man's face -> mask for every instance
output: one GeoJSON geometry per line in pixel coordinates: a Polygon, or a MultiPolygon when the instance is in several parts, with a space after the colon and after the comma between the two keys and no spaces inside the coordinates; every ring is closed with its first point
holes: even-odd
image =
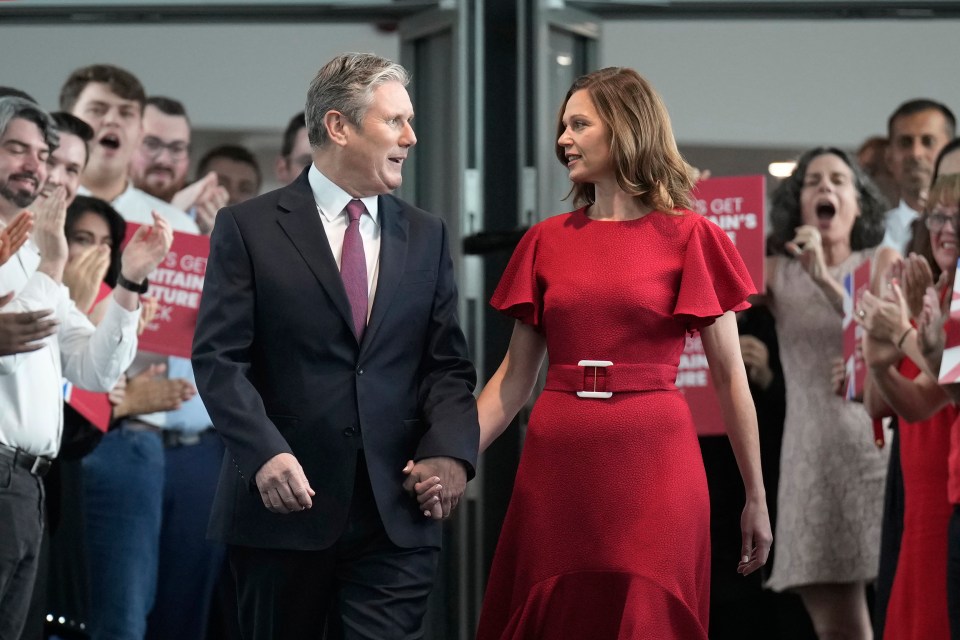
{"type": "Polygon", "coordinates": [[[245,201],[257,195],[259,190],[259,181],[256,172],[252,166],[244,162],[240,162],[226,157],[215,157],[208,161],[205,167],[206,171],[214,171],[218,176],[219,184],[227,190],[229,196],[228,205],[234,205],[245,201]]]}
{"type": "Polygon", "coordinates": [[[40,196],[49,196],[57,186],[63,186],[66,194],[66,205],[69,206],[73,202],[80,184],[81,175],[87,161],[88,150],[85,142],[79,137],[68,132],[60,131],[60,145],[48,156],[46,165],[48,175],[40,196]]]}
{"type": "Polygon", "coordinates": [[[33,203],[47,177],[47,158],[49,154],[49,148],[39,127],[31,121],[21,118],[13,118],[0,138],[0,198],[6,201],[6,206],[0,205],[8,213],[15,213],[33,203]]]}
{"type": "Polygon", "coordinates": [[[141,141],[131,160],[130,174],[135,186],[165,201],[169,201],[185,185],[189,164],[190,128],[186,117],[166,114],[149,104],[144,111],[142,122],[143,128],[141,141]]]}
{"type": "Polygon", "coordinates": [[[414,113],[407,90],[398,82],[388,82],[374,89],[372,101],[359,127],[349,123],[345,127],[345,142],[343,146],[342,161],[343,175],[348,184],[343,186],[353,197],[363,197],[391,192],[402,184],[402,167],[410,148],[418,142],[411,125],[414,113]]]}
{"type": "Polygon", "coordinates": [[[106,84],[93,82],[87,85],[81,93],[71,113],[87,122],[94,130],[95,134],[92,144],[87,169],[99,173],[106,173],[110,175],[126,175],[128,170],[131,158],[139,143],[141,135],[141,108],[138,102],[121,98],[111,91],[106,84]]]}
{"type": "Polygon", "coordinates": [[[903,194],[919,194],[926,191],[930,186],[935,160],[940,151],[949,141],[947,120],[941,112],[934,109],[897,117],[893,122],[887,158],[890,169],[903,194]]]}
{"type": "Polygon", "coordinates": [[[304,126],[297,133],[291,153],[287,156],[279,156],[275,169],[278,182],[283,185],[289,184],[298,177],[303,170],[312,163],[312,150],[308,138],[307,130],[304,126]]]}

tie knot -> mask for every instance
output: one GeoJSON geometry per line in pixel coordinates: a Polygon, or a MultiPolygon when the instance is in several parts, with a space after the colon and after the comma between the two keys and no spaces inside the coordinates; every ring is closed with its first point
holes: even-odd
{"type": "Polygon", "coordinates": [[[366,211],[366,208],[362,201],[353,198],[346,206],[346,210],[348,214],[349,222],[357,222],[366,211]]]}

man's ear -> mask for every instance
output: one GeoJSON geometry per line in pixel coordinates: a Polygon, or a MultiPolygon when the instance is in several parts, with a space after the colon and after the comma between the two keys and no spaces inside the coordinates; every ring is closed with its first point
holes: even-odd
{"type": "Polygon", "coordinates": [[[330,141],[339,146],[344,146],[347,142],[349,135],[349,128],[350,124],[347,118],[340,112],[333,110],[326,112],[323,119],[323,123],[330,141]]]}

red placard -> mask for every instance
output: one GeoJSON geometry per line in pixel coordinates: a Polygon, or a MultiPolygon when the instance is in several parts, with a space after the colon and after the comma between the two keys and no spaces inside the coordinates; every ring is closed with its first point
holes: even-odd
{"type": "MultiPolygon", "coordinates": [[[[764,291],[765,244],[765,179],[763,175],[751,176],[716,178],[698,182],[692,194],[692,209],[708,218],[727,232],[743,259],[758,292],[764,291]]],[[[718,400],[710,378],[708,366],[699,335],[689,336],[679,366],[677,385],[683,392],[690,407],[698,435],[718,435],[726,433],[718,400]]]]}
{"type": "MultiPolygon", "coordinates": [[[[149,289],[145,295],[156,298],[159,304],[157,314],[139,338],[139,350],[186,358],[190,357],[192,344],[209,251],[209,238],[205,236],[174,232],[173,244],[169,253],[149,277],[149,289]]],[[[133,235],[141,225],[127,222],[127,240],[133,235]]]]}
{"type": "Polygon", "coordinates": [[[111,415],[111,407],[106,393],[89,391],[78,388],[68,381],[63,380],[63,398],[73,408],[100,430],[105,433],[108,429],[111,415]]]}
{"type": "Polygon", "coordinates": [[[860,346],[863,333],[863,328],[854,320],[854,312],[857,307],[863,292],[869,290],[872,263],[868,260],[859,266],[853,273],[847,274],[844,278],[844,287],[845,291],[844,302],[843,333],[843,356],[848,381],[844,399],[849,400],[862,399],[867,368],[865,364],[860,346]]]}

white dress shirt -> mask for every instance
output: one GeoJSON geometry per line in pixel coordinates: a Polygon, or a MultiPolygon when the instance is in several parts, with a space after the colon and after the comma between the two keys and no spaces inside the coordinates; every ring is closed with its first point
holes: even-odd
{"type": "MultiPolygon", "coordinates": [[[[308,178],[326,235],[334,258],[339,270],[344,236],[349,221],[345,206],[354,198],[322,174],[315,165],[311,165],[308,174],[308,178]]],[[[369,214],[360,218],[360,232],[362,239],[367,269],[368,291],[368,300],[367,319],[369,319],[378,280],[381,236],[381,228],[378,215],[378,196],[370,196],[361,199],[369,214]]]]}
{"type": "Polygon", "coordinates": [[[890,210],[886,213],[885,224],[885,234],[880,246],[892,247],[904,255],[906,247],[912,236],[912,222],[921,215],[901,200],[898,207],[890,210]]]}
{"type": "MultiPolygon", "coordinates": [[[[151,212],[155,210],[167,220],[174,231],[195,234],[199,234],[199,229],[194,220],[189,217],[186,213],[170,204],[136,188],[128,181],[125,191],[115,198],[111,204],[123,217],[126,221],[138,224],[153,225],[153,220],[151,212]]],[[[91,196],[91,192],[82,186],[77,189],[80,195],[91,196]]]]}
{"type": "Polygon", "coordinates": [[[16,292],[16,298],[0,311],[7,312],[51,309],[59,323],[58,332],[43,340],[44,347],[33,352],[0,358],[0,443],[26,450],[29,454],[53,457],[58,453],[63,422],[63,377],[81,389],[104,392],[111,389],[134,358],[137,342],[136,331],[141,309],[127,311],[112,299],[101,323],[95,328],[70,298],[68,288],[36,270],[41,259],[35,244],[29,240],[0,270],[0,292],[16,292]]]}
{"type": "MultiPolygon", "coordinates": [[[[199,229],[195,221],[183,211],[133,186],[132,182],[128,181],[126,189],[110,203],[126,221],[138,224],[152,225],[154,221],[151,212],[155,211],[164,217],[170,224],[174,231],[199,235],[199,229]]],[[[142,371],[152,364],[168,364],[168,378],[175,358],[149,352],[141,351],[137,355],[129,374],[134,375],[142,371]]],[[[159,427],[165,427],[167,415],[166,411],[135,416],[137,419],[159,427]]],[[[77,191],[83,195],[90,195],[90,191],[81,186],[77,191]]],[[[198,397],[196,402],[200,402],[198,397]]]]}

